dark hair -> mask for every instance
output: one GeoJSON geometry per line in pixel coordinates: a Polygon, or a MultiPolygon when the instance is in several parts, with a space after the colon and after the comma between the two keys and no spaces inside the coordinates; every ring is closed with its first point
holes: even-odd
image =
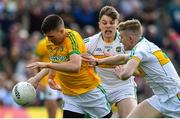
{"type": "Polygon", "coordinates": [[[111,6],[106,6],[102,8],[99,14],[99,21],[101,19],[103,15],[105,15],[113,19],[113,20],[118,19],[119,21],[119,14],[115,8],[111,6]]]}
{"type": "Polygon", "coordinates": [[[60,16],[53,14],[52,15],[48,15],[43,21],[41,25],[41,29],[43,33],[46,33],[50,31],[55,30],[60,26],[64,26],[64,24],[63,20],[60,16]]]}

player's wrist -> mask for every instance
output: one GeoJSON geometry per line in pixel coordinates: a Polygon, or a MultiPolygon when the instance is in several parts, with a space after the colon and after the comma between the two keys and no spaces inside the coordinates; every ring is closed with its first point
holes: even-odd
{"type": "Polygon", "coordinates": [[[96,63],[95,61],[96,65],[94,66],[97,66],[101,64],[101,59],[96,59],[96,63]]]}
{"type": "Polygon", "coordinates": [[[51,67],[51,63],[47,63],[45,66],[46,68],[50,68],[51,67]]]}
{"type": "Polygon", "coordinates": [[[37,87],[40,81],[35,77],[31,77],[27,82],[29,82],[34,88],[38,88],[37,87]]]}
{"type": "Polygon", "coordinates": [[[98,60],[96,60],[95,65],[96,66],[100,65],[99,64],[98,60]]]}

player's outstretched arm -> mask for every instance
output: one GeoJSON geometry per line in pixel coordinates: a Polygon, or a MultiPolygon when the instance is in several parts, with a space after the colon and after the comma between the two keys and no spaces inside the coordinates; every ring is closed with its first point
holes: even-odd
{"type": "Polygon", "coordinates": [[[48,74],[49,70],[46,68],[44,69],[43,69],[33,77],[29,78],[27,82],[31,83],[36,89],[41,79],[48,74]]]}
{"type": "Polygon", "coordinates": [[[80,71],[81,65],[81,60],[82,60],[80,55],[78,54],[73,54],[69,56],[69,60],[67,62],[57,63],[49,63],[46,68],[52,69],[58,71],[64,72],[77,73],[80,71]]]}
{"type": "Polygon", "coordinates": [[[25,67],[33,69],[41,67],[39,68],[47,68],[52,69],[58,71],[65,72],[78,73],[80,71],[81,65],[81,56],[78,54],[72,54],[67,62],[57,63],[41,62],[35,62],[28,65],[25,67]]]}
{"type": "Polygon", "coordinates": [[[129,55],[127,54],[119,54],[121,55],[117,55],[104,58],[100,59],[97,59],[97,64],[102,64],[115,65],[125,64],[129,59],[129,55]]]}
{"type": "Polygon", "coordinates": [[[128,61],[129,57],[129,55],[127,54],[122,54],[113,56],[105,57],[107,58],[98,59],[94,57],[90,54],[81,54],[83,60],[94,66],[103,64],[110,65],[117,65],[124,64],[128,61]]]}

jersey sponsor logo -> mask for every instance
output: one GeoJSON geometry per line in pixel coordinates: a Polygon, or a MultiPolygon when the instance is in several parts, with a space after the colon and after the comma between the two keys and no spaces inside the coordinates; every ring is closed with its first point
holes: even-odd
{"type": "Polygon", "coordinates": [[[67,61],[67,57],[65,56],[50,56],[50,61],[54,62],[67,61]]]}
{"type": "Polygon", "coordinates": [[[104,49],[105,47],[104,51],[107,52],[108,52],[112,51],[113,47],[111,46],[105,46],[104,49]]]}
{"type": "Polygon", "coordinates": [[[114,47],[110,46],[106,46],[103,48],[108,49],[112,49],[114,47]]]}
{"type": "Polygon", "coordinates": [[[107,49],[107,52],[110,52],[111,50],[112,49],[107,49]]]}
{"type": "Polygon", "coordinates": [[[55,55],[57,52],[59,48],[57,47],[47,46],[47,48],[49,52],[50,55],[55,55]]]}
{"type": "Polygon", "coordinates": [[[156,51],[152,54],[155,56],[156,56],[156,57],[162,66],[163,65],[164,65],[168,63],[169,61],[170,63],[170,60],[165,53],[160,50],[156,51]]]}
{"type": "Polygon", "coordinates": [[[102,49],[100,48],[96,48],[96,51],[102,51],[102,49]]]}

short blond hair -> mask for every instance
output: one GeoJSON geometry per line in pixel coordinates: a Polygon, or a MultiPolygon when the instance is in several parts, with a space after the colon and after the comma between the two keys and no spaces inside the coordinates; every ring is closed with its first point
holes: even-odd
{"type": "Polygon", "coordinates": [[[128,20],[120,23],[118,26],[118,30],[119,32],[124,31],[127,33],[128,33],[137,37],[141,37],[142,35],[142,26],[139,20],[135,19],[131,19],[133,20],[128,20]]]}

